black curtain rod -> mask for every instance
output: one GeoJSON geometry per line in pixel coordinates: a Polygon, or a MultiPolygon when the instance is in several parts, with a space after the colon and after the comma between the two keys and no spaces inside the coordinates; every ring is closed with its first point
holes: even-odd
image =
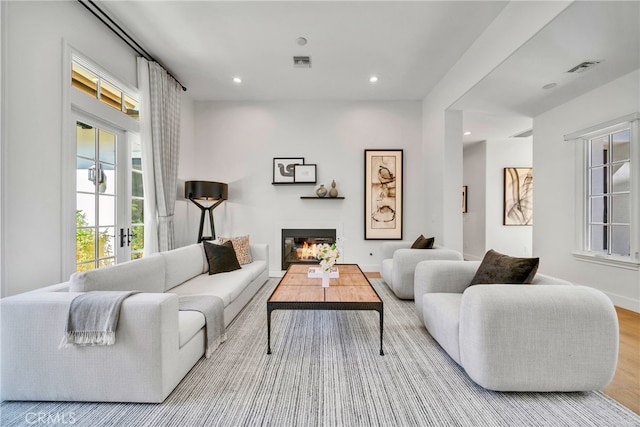
{"type": "MultiPolygon", "coordinates": [[[[156,62],[166,70],[166,68],[158,61],[154,58],[123,29],[106,13],[91,0],[76,0],[81,4],[124,42],[139,55],[150,61],[156,62]],[[92,7],[87,4],[88,2],[92,7]],[[96,10],[100,13],[99,15],[96,10]]],[[[187,88],[179,82],[179,80],[168,71],[167,72],[170,77],[174,79],[182,88],[183,91],[187,91],[187,88]]]]}

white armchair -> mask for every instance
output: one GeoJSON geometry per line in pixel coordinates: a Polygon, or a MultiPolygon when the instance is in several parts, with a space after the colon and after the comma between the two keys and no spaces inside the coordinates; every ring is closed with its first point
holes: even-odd
{"type": "Polygon", "coordinates": [[[618,325],[616,312],[609,298],[599,290],[577,285],[538,273],[531,284],[515,285],[508,284],[469,285],[480,263],[475,261],[426,261],[418,264],[415,275],[415,302],[417,314],[431,335],[440,345],[467,373],[471,379],[483,387],[498,391],[586,391],[603,389],[611,380],[615,372],[618,353],[618,325]]]}
{"type": "Polygon", "coordinates": [[[382,243],[382,258],[381,275],[385,282],[398,298],[411,300],[414,299],[414,274],[416,265],[420,262],[426,260],[462,260],[463,258],[459,252],[436,245],[431,249],[410,249],[412,242],[406,241],[394,241],[382,243]]]}

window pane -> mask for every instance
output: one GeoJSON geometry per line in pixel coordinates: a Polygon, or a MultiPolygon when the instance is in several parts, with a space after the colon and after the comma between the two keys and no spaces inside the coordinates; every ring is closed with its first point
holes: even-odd
{"type": "Polygon", "coordinates": [[[95,129],[92,127],[81,122],[77,122],[76,127],[77,155],[90,159],[95,159],[95,129]]]}
{"type": "Polygon", "coordinates": [[[111,164],[115,164],[116,148],[116,139],[115,135],[109,132],[100,129],[99,132],[98,139],[99,160],[103,162],[107,162],[111,164]]]}
{"type": "Polygon", "coordinates": [[[606,223],[606,197],[594,197],[589,200],[591,200],[591,206],[590,210],[591,214],[591,221],[589,222],[596,223],[606,223]]]}
{"type": "Polygon", "coordinates": [[[140,139],[138,135],[134,135],[130,134],[131,149],[132,167],[133,170],[142,171],[142,165],[141,167],[142,159],[142,152],[140,139]]]}
{"type": "Polygon", "coordinates": [[[99,195],[99,225],[104,226],[111,226],[116,224],[115,217],[115,197],[111,195],[99,195]]]}
{"type": "Polygon", "coordinates": [[[95,98],[97,97],[97,87],[98,77],[94,74],[82,67],[75,63],[72,63],[72,86],[82,91],[95,98]]]}
{"type": "Polygon", "coordinates": [[[628,256],[630,255],[630,226],[611,226],[612,237],[611,242],[612,246],[611,250],[611,254],[615,255],[628,256]]]}
{"type": "Polygon", "coordinates": [[[114,244],[115,236],[115,232],[113,227],[104,227],[99,229],[99,238],[98,255],[100,259],[104,258],[114,256],[114,251],[115,247],[114,244]]]}
{"type": "Polygon", "coordinates": [[[122,92],[118,89],[112,85],[101,79],[100,89],[101,101],[114,108],[122,112],[122,92]]]}
{"type": "Polygon", "coordinates": [[[129,116],[137,120],[139,120],[139,105],[138,101],[125,94],[125,113],[129,116]]]}
{"type": "Polygon", "coordinates": [[[612,134],[613,156],[613,161],[619,161],[626,160],[630,159],[630,128],[622,131],[612,134]]]}
{"type": "Polygon", "coordinates": [[[141,162],[141,158],[139,157],[132,157],[132,170],[137,171],[141,171],[142,169],[141,162]]]}
{"type": "Polygon", "coordinates": [[[136,173],[132,173],[132,196],[135,197],[143,197],[143,185],[142,174],[136,173]]]}
{"type": "Polygon", "coordinates": [[[624,194],[622,195],[615,195],[611,196],[612,200],[612,215],[611,222],[621,224],[630,224],[630,198],[628,194],[624,194]]]}
{"type": "Polygon", "coordinates": [[[115,195],[116,183],[116,175],[115,170],[113,165],[102,163],[100,163],[100,174],[98,184],[98,191],[102,194],[115,195]]]}
{"type": "Polygon", "coordinates": [[[608,142],[609,140],[608,135],[602,137],[591,140],[591,166],[603,165],[607,160],[607,152],[609,144],[608,142]]]}
{"type": "Polygon", "coordinates": [[[78,224],[78,226],[95,226],[95,200],[93,194],[86,194],[78,193],[76,196],[76,221],[78,224]]]}
{"type": "Polygon", "coordinates": [[[105,259],[102,259],[98,262],[99,268],[110,266],[114,265],[115,261],[114,258],[109,258],[105,259]]]}
{"type": "MultiPolygon", "coordinates": [[[[76,228],[76,262],[78,263],[95,260],[95,233],[93,228],[76,228]]],[[[85,270],[80,270],[77,268],[78,271],[83,271],[85,270]]],[[[93,269],[93,262],[91,267],[93,269]]]]}
{"type": "Polygon", "coordinates": [[[76,175],[76,190],[82,192],[89,192],[93,193],[95,190],[95,186],[92,180],[95,176],[94,162],[86,159],[81,158],[77,158],[76,175]]]}
{"type": "Polygon", "coordinates": [[[85,271],[93,270],[95,267],[95,263],[94,261],[86,263],[76,265],[76,271],[80,272],[85,271]]]}
{"type": "Polygon", "coordinates": [[[131,205],[131,220],[132,224],[140,224],[144,223],[144,203],[142,199],[133,199],[131,205]]]}
{"type": "Polygon", "coordinates": [[[591,225],[590,228],[590,238],[591,246],[590,250],[596,252],[607,253],[607,235],[606,237],[607,228],[606,226],[596,225],[591,225]]]}
{"type": "Polygon", "coordinates": [[[607,167],[598,167],[590,170],[591,194],[596,195],[604,194],[607,190],[606,181],[607,183],[607,167]]]}
{"type": "Polygon", "coordinates": [[[141,251],[144,246],[144,226],[133,226],[132,229],[133,235],[131,241],[131,247],[132,251],[141,251]]]}
{"type": "Polygon", "coordinates": [[[629,161],[624,163],[612,165],[612,191],[615,192],[630,191],[630,165],[629,161]]]}

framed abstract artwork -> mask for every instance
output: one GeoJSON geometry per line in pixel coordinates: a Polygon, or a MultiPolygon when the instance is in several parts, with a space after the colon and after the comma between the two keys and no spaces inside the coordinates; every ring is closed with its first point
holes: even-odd
{"type": "Polygon", "coordinates": [[[403,216],[403,150],[386,149],[382,150],[373,150],[365,149],[365,199],[365,240],[401,240],[403,236],[402,220],[403,216]]]}
{"type": "Polygon", "coordinates": [[[503,217],[503,225],[512,226],[524,226],[533,225],[533,169],[529,167],[522,168],[512,167],[510,168],[504,168],[504,194],[503,217]]]}
{"type": "Polygon", "coordinates": [[[295,183],[294,179],[295,165],[300,164],[304,164],[304,158],[273,158],[273,179],[272,184],[291,184],[295,183]]]}

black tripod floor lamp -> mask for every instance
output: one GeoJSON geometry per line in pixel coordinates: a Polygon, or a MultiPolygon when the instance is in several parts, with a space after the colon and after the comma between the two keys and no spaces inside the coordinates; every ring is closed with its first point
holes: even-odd
{"type": "Polygon", "coordinates": [[[198,238],[198,243],[204,240],[211,240],[216,238],[213,215],[212,211],[224,201],[228,199],[228,184],[219,182],[199,181],[185,181],[185,198],[189,199],[201,209],[201,213],[198,238]],[[205,216],[208,210],[211,233],[211,236],[203,236],[203,232],[205,216]],[[208,206],[200,203],[202,201],[215,203],[208,206]]]}

